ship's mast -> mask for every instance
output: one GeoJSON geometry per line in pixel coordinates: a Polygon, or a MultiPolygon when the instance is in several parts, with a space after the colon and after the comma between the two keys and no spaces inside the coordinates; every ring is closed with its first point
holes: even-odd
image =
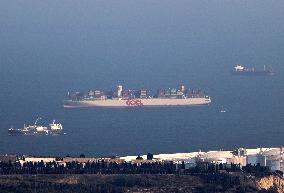
{"type": "Polygon", "coordinates": [[[35,122],[34,125],[38,124],[37,123],[41,118],[42,117],[38,117],[35,122]]]}

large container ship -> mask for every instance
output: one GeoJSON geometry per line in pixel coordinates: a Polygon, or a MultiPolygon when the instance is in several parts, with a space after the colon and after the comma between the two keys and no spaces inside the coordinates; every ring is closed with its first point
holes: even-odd
{"type": "Polygon", "coordinates": [[[262,70],[258,70],[253,67],[251,68],[246,67],[240,64],[236,64],[234,67],[234,69],[233,74],[236,75],[253,75],[270,76],[275,75],[275,73],[271,68],[267,68],[264,64],[264,66],[262,70]]]}
{"type": "Polygon", "coordinates": [[[118,85],[116,91],[105,92],[97,90],[93,91],[93,90],[83,93],[84,92],[78,92],[72,93],[68,92],[68,99],[63,101],[63,106],[66,108],[73,108],[96,107],[109,107],[113,108],[118,107],[149,107],[182,106],[205,105],[211,104],[211,100],[209,96],[203,93],[203,91],[199,90],[186,89],[185,86],[182,86],[178,89],[174,88],[164,89],[160,89],[153,95],[150,90],[145,89],[133,90],[129,90],[123,89],[123,85],[118,85]]]}

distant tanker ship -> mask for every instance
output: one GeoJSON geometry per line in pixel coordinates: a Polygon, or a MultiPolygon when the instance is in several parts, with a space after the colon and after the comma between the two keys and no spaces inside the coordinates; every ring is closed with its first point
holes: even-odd
{"type": "Polygon", "coordinates": [[[198,90],[185,89],[185,86],[181,86],[179,90],[174,88],[170,89],[160,89],[155,95],[151,95],[151,92],[145,89],[135,90],[124,90],[122,86],[118,84],[116,92],[104,92],[96,90],[97,91],[89,91],[85,93],[78,92],[72,93],[68,93],[68,99],[63,101],[63,106],[66,108],[72,108],[95,107],[112,107],[110,108],[119,107],[153,107],[176,106],[182,106],[203,105],[207,105],[211,103],[211,100],[209,96],[204,94],[202,91],[198,90]]]}
{"type": "Polygon", "coordinates": [[[240,64],[236,64],[234,68],[233,74],[238,75],[255,75],[270,76],[275,75],[275,72],[270,68],[268,69],[264,64],[264,68],[261,70],[257,70],[254,68],[250,68],[244,67],[244,66],[240,64]]]}

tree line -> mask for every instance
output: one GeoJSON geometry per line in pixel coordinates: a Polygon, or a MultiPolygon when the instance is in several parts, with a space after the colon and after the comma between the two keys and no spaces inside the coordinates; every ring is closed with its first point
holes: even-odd
{"type": "Polygon", "coordinates": [[[15,174],[188,174],[211,173],[219,173],[220,171],[233,172],[241,172],[243,171],[249,173],[261,174],[265,175],[270,173],[269,168],[258,165],[249,165],[242,167],[238,164],[220,164],[204,162],[199,162],[193,167],[187,167],[185,162],[177,163],[171,162],[148,162],[136,163],[126,162],[118,163],[101,160],[99,161],[82,163],[74,161],[63,164],[55,161],[51,162],[44,163],[43,161],[39,162],[26,162],[21,165],[19,162],[0,162],[0,175],[15,174]]]}

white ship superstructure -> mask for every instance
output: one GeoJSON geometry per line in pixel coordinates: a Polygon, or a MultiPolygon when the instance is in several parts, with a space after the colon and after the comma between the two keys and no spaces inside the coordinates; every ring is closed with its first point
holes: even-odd
{"type": "Polygon", "coordinates": [[[55,120],[53,120],[52,124],[49,124],[51,133],[56,134],[61,134],[63,130],[63,127],[61,123],[55,123],[55,120]]]}
{"type": "Polygon", "coordinates": [[[234,67],[236,72],[243,71],[244,71],[245,67],[241,66],[243,65],[237,64],[236,63],[235,67],[234,67]]]}

